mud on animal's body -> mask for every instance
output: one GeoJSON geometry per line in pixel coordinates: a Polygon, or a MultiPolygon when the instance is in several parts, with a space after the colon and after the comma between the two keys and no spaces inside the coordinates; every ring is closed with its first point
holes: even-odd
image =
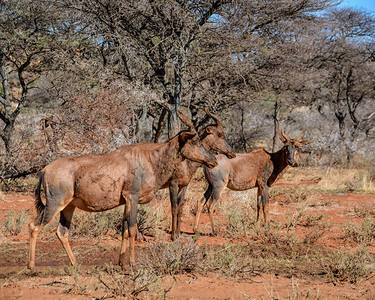
{"type": "Polygon", "coordinates": [[[169,180],[175,169],[185,158],[195,160],[212,168],[217,164],[215,158],[202,151],[200,141],[197,133],[185,116],[179,112],[180,119],[188,126],[190,130],[181,132],[176,136],[165,143],[156,144],[148,143],[124,146],[109,154],[83,156],[71,158],[61,158],[51,163],[42,171],[36,193],[36,206],[38,213],[36,219],[29,224],[30,236],[29,261],[29,268],[35,268],[35,256],[36,238],[41,229],[60,211],[60,218],[57,235],[67,253],[72,265],[77,261],[68,242],[68,234],[73,214],[76,208],[92,212],[98,212],[108,210],[124,204],[123,229],[119,263],[125,265],[126,242],[124,237],[128,236],[130,261],[133,262],[135,258],[134,249],[134,242],[136,227],[137,203],[146,203],[152,200],[159,189],[169,180]],[[46,206],[41,202],[41,188],[42,184],[46,197],[46,206]]]}
{"type": "Polygon", "coordinates": [[[257,187],[257,222],[259,222],[260,208],[262,208],[265,224],[267,221],[267,207],[269,200],[269,187],[272,186],[288,167],[295,165],[299,147],[309,144],[312,141],[301,141],[305,133],[304,131],[298,138],[292,139],[281,130],[280,138],[284,145],[282,149],[274,153],[268,152],[262,149],[245,154],[239,154],[234,158],[230,160],[221,154],[217,158],[218,164],[215,168],[209,169],[205,169],[205,176],[208,182],[208,187],[204,195],[197,203],[197,211],[193,227],[194,233],[198,232],[199,219],[204,205],[206,204],[208,208],[213,235],[215,233],[215,227],[213,219],[213,214],[214,206],[220,198],[222,192],[225,187],[237,191],[242,191],[257,187]]]}

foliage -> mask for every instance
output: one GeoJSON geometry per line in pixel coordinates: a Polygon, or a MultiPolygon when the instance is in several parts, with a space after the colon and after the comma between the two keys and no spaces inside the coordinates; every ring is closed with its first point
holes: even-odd
{"type": "Polygon", "coordinates": [[[155,235],[156,229],[156,228],[159,224],[158,225],[158,220],[156,215],[151,208],[144,206],[139,206],[138,211],[137,217],[137,221],[138,231],[143,235],[147,235],[151,236],[155,235]]]}
{"type": "Polygon", "coordinates": [[[186,239],[180,238],[172,243],[165,241],[148,245],[148,252],[144,258],[142,265],[144,267],[150,268],[159,275],[173,275],[188,272],[193,272],[200,268],[203,260],[202,253],[200,247],[194,244],[193,239],[186,239]]]}
{"type": "Polygon", "coordinates": [[[115,209],[109,210],[104,212],[96,213],[77,212],[72,222],[71,231],[71,235],[76,237],[80,236],[93,237],[101,237],[107,234],[120,234],[122,229],[122,214],[121,207],[115,209]]]}
{"type": "Polygon", "coordinates": [[[157,286],[158,282],[162,279],[151,271],[153,270],[147,268],[143,269],[139,269],[131,268],[130,272],[126,273],[118,270],[118,268],[111,265],[107,265],[104,272],[99,275],[99,279],[109,293],[114,297],[124,297],[133,299],[137,299],[141,294],[157,286]]]}
{"type": "Polygon", "coordinates": [[[352,283],[355,283],[362,278],[365,278],[371,274],[371,270],[366,266],[374,260],[365,248],[359,248],[356,252],[352,253],[348,253],[341,249],[333,252],[329,255],[327,259],[322,261],[323,266],[331,280],[335,282],[338,281],[348,281],[352,283]]]}
{"type": "Polygon", "coordinates": [[[4,223],[4,230],[6,234],[15,235],[16,235],[20,234],[26,224],[27,224],[29,220],[29,216],[27,211],[21,211],[15,212],[14,210],[10,209],[7,217],[4,223]]]}
{"type": "MultiPolygon", "coordinates": [[[[189,108],[193,123],[199,127],[204,124],[202,108],[208,106],[219,115],[231,144],[238,151],[247,151],[261,147],[270,148],[273,136],[273,111],[276,102],[280,104],[280,125],[292,133],[306,129],[308,137],[315,141],[306,150],[302,163],[312,165],[346,164],[373,154],[374,120],[373,61],[374,17],[359,9],[335,8],[338,2],[334,0],[282,1],[235,2],[217,1],[195,1],[182,4],[169,0],[146,2],[139,6],[138,2],[58,0],[50,3],[40,0],[20,2],[12,0],[3,3],[0,51],[2,83],[0,89],[1,175],[4,179],[36,172],[53,159],[62,155],[107,152],[125,143],[158,140],[163,131],[167,111],[157,103],[168,102],[174,107],[169,109],[169,134],[180,129],[174,110],[183,107],[189,108]]],[[[370,173],[368,182],[373,181],[370,173]]]]}
{"type": "Polygon", "coordinates": [[[227,276],[233,276],[256,275],[262,269],[261,262],[255,256],[251,254],[248,247],[241,245],[225,245],[222,247],[210,247],[206,246],[205,253],[206,261],[206,269],[211,272],[221,272],[227,276]]]}
{"type": "Polygon", "coordinates": [[[363,220],[361,224],[350,223],[346,223],[344,226],[344,234],[346,238],[355,242],[358,243],[362,244],[364,246],[371,245],[375,239],[375,221],[372,216],[368,216],[367,218],[363,220]]]}

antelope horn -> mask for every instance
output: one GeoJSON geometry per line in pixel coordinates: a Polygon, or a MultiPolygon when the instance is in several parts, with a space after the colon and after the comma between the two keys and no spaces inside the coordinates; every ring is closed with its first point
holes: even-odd
{"type": "Polygon", "coordinates": [[[284,138],[284,141],[290,140],[290,137],[286,135],[283,129],[281,129],[281,135],[280,136],[283,140],[284,138]]]}
{"type": "Polygon", "coordinates": [[[297,141],[299,141],[303,138],[305,134],[305,129],[300,136],[294,139],[297,141]]]}
{"type": "Polygon", "coordinates": [[[214,125],[219,126],[221,125],[221,123],[218,117],[214,114],[209,111],[207,107],[205,107],[204,110],[208,116],[209,116],[213,119],[215,120],[216,124],[214,125]]]}
{"type": "Polygon", "coordinates": [[[188,126],[191,132],[196,132],[195,128],[193,124],[185,115],[185,114],[181,113],[183,112],[179,110],[177,112],[180,119],[184,124],[188,126]]]}

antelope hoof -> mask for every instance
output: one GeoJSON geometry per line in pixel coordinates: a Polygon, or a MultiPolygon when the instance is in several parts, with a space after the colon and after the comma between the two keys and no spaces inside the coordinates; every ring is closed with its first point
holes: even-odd
{"type": "Polygon", "coordinates": [[[179,235],[178,233],[172,233],[171,238],[172,241],[176,241],[178,239],[179,235]]]}
{"type": "Polygon", "coordinates": [[[124,269],[126,265],[126,260],[125,255],[120,255],[118,263],[121,268],[124,269]]]}

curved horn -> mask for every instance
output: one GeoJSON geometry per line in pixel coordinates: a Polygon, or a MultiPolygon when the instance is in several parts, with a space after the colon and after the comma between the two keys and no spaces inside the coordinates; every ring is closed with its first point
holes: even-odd
{"type": "Polygon", "coordinates": [[[215,125],[217,126],[221,126],[221,123],[219,119],[216,115],[211,113],[208,109],[209,108],[205,107],[204,110],[208,116],[209,116],[213,119],[214,119],[216,123],[215,125]]]}
{"type": "Polygon", "coordinates": [[[305,134],[305,129],[300,136],[294,139],[295,141],[299,141],[303,138],[305,134]]]}
{"type": "Polygon", "coordinates": [[[283,129],[281,129],[281,134],[279,134],[279,136],[282,141],[282,142],[286,142],[286,141],[290,140],[290,137],[286,135],[283,129]]]}
{"type": "Polygon", "coordinates": [[[191,132],[196,132],[195,128],[193,124],[185,115],[185,114],[181,113],[183,112],[179,110],[177,110],[178,115],[180,119],[184,124],[188,126],[191,132]]]}

